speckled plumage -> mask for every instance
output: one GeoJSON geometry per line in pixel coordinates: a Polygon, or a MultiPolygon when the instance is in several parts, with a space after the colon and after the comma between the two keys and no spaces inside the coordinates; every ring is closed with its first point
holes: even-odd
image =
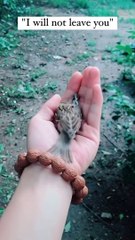
{"type": "Polygon", "coordinates": [[[56,121],[58,125],[57,126],[60,133],[60,135],[58,140],[56,143],[49,151],[55,155],[62,157],[66,162],[72,162],[72,158],[71,154],[70,149],[71,140],[74,139],[76,134],[79,130],[81,126],[81,121],[82,117],[80,108],[77,96],[76,95],[72,98],[74,99],[70,102],[62,102],[59,106],[57,111],[55,115],[56,121]]]}
{"type": "Polygon", "coordinates": [[[75,105],[74,103],[68,104],[70,103],[61,103],[58,109],[57,114],[57,120],[59,123],[59,130],[62,131],[63,131],[68,135],[69,139],[73,139],[75,137],[76,131],[77,133],[80,128],[81,124],[81,113],[79,105],[75,105]]]}

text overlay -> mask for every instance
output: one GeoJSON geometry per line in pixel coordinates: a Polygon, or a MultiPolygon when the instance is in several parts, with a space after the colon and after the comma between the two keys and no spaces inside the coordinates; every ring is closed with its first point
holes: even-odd
{"type": "Polygon", "coordinates": [[[117,17],[46,17],[48,16],[42,17],[30,17],[24,16],[26,17],[18,17],[18,30],[117,30],[118,26],[118,24],[117,17]]]}

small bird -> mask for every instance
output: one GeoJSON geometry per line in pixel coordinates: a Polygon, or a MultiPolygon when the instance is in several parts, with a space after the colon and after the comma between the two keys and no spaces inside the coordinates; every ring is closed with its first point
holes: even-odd
{"type": "Polygon", "coordinates": [[[81,126],[82,116],[82,115],[78,99],[77,95],[75,94],[71,100],[72,101],[65,102],[61,102],[55,115],[55,119],[56,121],[57,127],[60,133],[59,137],[55,145],[48,151],[56,156],[61,157],[64,161],[68,163],[72,163],[73,159],[72,160],[72,155],[70,151],[70,149],[71,141],[75,138],[76,134],[79,130],[81,126]]]}

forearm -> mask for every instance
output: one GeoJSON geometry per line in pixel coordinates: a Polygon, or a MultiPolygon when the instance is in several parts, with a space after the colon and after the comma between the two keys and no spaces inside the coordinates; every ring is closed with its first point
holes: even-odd
{"type": "Polygon", "coordinates": [[[46,168],[35,164],[25,169],[23,173],[16,191],[0,222],[0,235],[2,240],[23,240],[21,239],[30,240],[57,240],[61,239],[65,222],[66,220],[72,196],[72,189],[69,183],[65,182],[58,174],[53,173],[52,169],[46,168]]]}

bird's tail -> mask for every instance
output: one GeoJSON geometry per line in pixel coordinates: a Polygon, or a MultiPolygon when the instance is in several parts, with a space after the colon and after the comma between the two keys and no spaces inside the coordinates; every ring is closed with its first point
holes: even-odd
{"type": "Polygon", "coordinates": [[[61,157],[65,162],[70,163],[72,162],[72,155],[70,151],[70,140],[66,134],[67,133],[62,132],[61,133],[58,140],[55,145],[52,146],[49,150],[49,152],[56,156],[61,157]]]}

